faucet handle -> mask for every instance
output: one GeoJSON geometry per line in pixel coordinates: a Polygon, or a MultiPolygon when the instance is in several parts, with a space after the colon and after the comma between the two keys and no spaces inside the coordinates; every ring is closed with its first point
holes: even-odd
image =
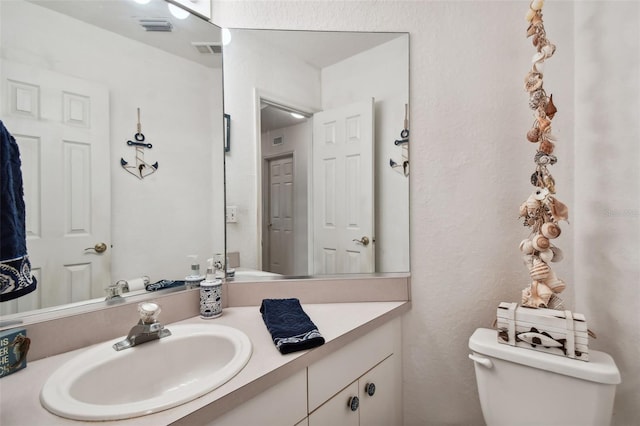
{"type": "Polygon", "coordinates": [[[144,302],[138,304],[138,312],[140,316],[141,322],[144,324],[151,324],[156,322],[158,316],[161,311],[160,307],[157,303],[151,302],[144,302]]]}
{"type": "Polygon", "coordinates": [[[106,296],[106,300],[114,299],[120,297],[124,293],[129,291],[128,283],[124,280],[119,280],[114,284],[110,284],[105,290],[106,296]]]}

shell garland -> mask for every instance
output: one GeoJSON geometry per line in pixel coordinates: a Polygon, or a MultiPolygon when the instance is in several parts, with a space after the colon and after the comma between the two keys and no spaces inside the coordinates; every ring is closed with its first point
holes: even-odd
{"type": "Polygon", "coordinates": [[[556,294],[563,291],[566,286],[564,282],[558,278],[549,265],[550,262],[558,262],[563,258],[562,253],[551,241],[560,236],[561,230],[557,222],[568,219],[568,208],[555,197],[555,182],[547,167],[557,163],[557,159],[553,152],[557,141],[551,132],[552,121],[558,110],[554,104],[552,95],[547,96],[543,86],[543,66],[545,61],[555,53],[556,47],[547,38],[542,17],[543,0],[532,0],[525,19],[530,23],[527,29],[527,37],[531,38],[536,51],[532,59],[532,67],[525,77],[524,88],[529,93],[529,106],[534,112],[535,120],[531,128],[526,134],[526,140],[531,143],[538,143],[538,148],[534,160],[536,167],[530,179],[535,189],[525,202],[520,207],[520,217],[531,230],[530,236],[519,244],[525,264],[528,268],[532,282],[528,287],[522,290],[522,305],[527,307],[561,309],[562,301],[556,294]]]}

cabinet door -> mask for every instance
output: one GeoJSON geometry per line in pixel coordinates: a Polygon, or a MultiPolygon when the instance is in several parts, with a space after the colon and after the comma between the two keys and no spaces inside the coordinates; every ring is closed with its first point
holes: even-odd
{"type": "Polygon", "coordinates": [[[359,409],[352,411],[349,405],[350,398],[358,395],[358,382],[356,381],[330,399],[315,411],[308,416],[309,426],[357,426],[360,424],[359,415],[359,409]]]}
{"type": "Polygon", "coordinates": [[[401,330],[399,321],[394,321],[383,325],[357,340],[326,356],[308,367],[308,376],[309,394],[308,403],[310,412],[314,410],[342,389],[355,381],[366,372],[393,353],[400,350],[396,342],[400,341],[401,330]]]}
{"type": "Polygon", "coordinates": [[[402,402],[401,391],[401,365],[399,361],[399,355],[392,355],[364,375],[359,380],[360,410],[360,424],[364,426],[383,426],[398,425],[402,424],[402,419],[401,406],[402,402]]]}
{"type": "Polygon", "coordinates": [[[271,388],[207,424],[211,426],[247,426],[251,425],[272,426],[294,425],[307,416],[306,391],[307,387],[306,370],[303,370],[277,384],[271,388]]]}

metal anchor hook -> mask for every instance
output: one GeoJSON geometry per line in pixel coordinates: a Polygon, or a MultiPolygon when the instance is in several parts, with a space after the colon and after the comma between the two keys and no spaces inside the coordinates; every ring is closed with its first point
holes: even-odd
{"type": "Polygon", "coordinates": [[[148,143],[144,143],[145,137],[141,131],[140,108],[137,108],[137,132],[134,136],[135,142],[130,140],[127,141],[127,145],[135,147],[136,153],[135,164],[130,164],[121,157],[121,166],[128,172],[135,176],[139,179],[143,179],[147,176],[154,173],[158,168],[158,162],[151,164],[146,162],[144,158],[144,148],[152,149],[152,144],[148,143]]]}
{"type": "Polygon", "coordinates": [[[389,166],[393,169],[403,174],[406,178],[409,174],[409,154],[408,150],[409,136],[409,121],[408,104],[405,104],[405,110],[404,127],[400,134],[401,139],[395,140],[394,144],[397,146],[401,146],[402,152],[402,161],[395,161],[392,157],[389,161],[389,166]],[[397,169],[403,170],[401,172],[397,169]]]}

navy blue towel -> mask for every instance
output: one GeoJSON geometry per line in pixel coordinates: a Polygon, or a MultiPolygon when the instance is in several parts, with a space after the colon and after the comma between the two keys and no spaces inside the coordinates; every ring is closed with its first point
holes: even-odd
{"type": "Polygon", "coordinates": [[[295,298],[288,299],[263,299],[260,309],[264,322],[278,350],[283,354],[309,349],[322,345],[325,341],[316,326],[302,308],[299,300],[295,298]]]}
{"type": "Polygon", "coordinates": [[[31,273],[31,266],[27,253],[25,218],[25,204],[23,196],[23,184],[19,148],[15,139],[0,120],[0,302],[8,301],[27,294],[35,290],[37,282],[31,273]]]}
{"type": "Polygon", "coordinates": [[[145,287],[147,291],[155,291],[164,289],[169,288],[177,287],[185,285],[185,281],[181,280],[162,280],[155,283],[147,284],[145,287]]]}

